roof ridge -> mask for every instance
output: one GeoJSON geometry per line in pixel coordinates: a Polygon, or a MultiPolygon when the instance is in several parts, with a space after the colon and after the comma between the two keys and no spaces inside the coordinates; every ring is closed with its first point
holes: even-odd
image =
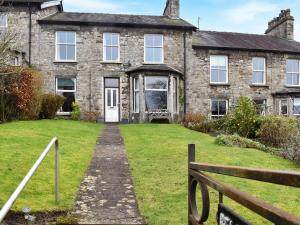
{"type": "Polygon", "coordinates": [[[64,13],[68,14],[67,13],[79,14],[92,15],[90,14],[99,15],[112,15],[123,16],[121,15],[128,16],[140,16],[155,17],[168,18],[167,16],[159,15],[150,15],[138,14],[116,13],[106,13],[98,12],[100,13],[96,12],[75,12],[69,11],[71,12],[63,11],[65,12],[61,12],[59,13],[64,13]]]}

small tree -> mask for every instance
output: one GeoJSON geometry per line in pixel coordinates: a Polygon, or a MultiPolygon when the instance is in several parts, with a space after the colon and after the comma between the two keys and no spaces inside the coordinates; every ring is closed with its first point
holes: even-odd
{"type": "Polygon", "coordinates": [[[255,104],[250,98],[242,96],[243,97],[240,97],[237,103],[234,107],[232,111],[224,120],[225,126],[227,130],[231,133],[236,133],[243,137],[254,137],[257,129],[260,127],[258,125],[259,121],[258,116],[257,116],[255,104]]]}

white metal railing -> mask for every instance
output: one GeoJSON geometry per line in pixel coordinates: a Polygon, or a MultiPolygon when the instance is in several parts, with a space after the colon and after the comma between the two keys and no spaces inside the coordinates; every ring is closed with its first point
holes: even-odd
{"type": "Polygon", "coordinates": [[[55,144],[55,151],[56,149],[55,158],[55,187],[55,198],[56,204],[59,204],[59,145],[58,138],[54,137],[40,156],[33,166],[29,171],[17,188],[2,208],[0,212],[0,223],[2,222],[14,203],[17,199],[23,190],[43,161],[51,149],[54,144],[55,144]]]}

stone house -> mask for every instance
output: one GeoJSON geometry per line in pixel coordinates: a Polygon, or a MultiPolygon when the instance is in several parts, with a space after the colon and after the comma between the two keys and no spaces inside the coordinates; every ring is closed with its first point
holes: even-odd
{"type": "Polygon", "coordinates": [[[167,0],[163,16],[127,15],[92,13],[82,13],[64,12],[62,1],[36,0],[6,0],[0,7],[0,27],[17,31],[21,38],[23,64],[34,65],[44,73],[44,91],[62,95],[66,98],[64,106],[58,114],[67,115],[72,111],[71,102],[79,102],[82,112],[93,112],[106,122],[147,122],[157,119],[165,119],[171,122],[178,121],[186,112],[201,112],[216,118],[223,116],[240,95],[245,95],[252,97],[258,105],[259,112],[289,115],[300,115],[300,85],[299,81],[300,43],[293,41],[293,19],[289,10],[281,12],[280,16],[271,21],[265,35],[258,35],[205,31],[198,31],[194,26],[180,18],[180,0],[167,0]]]}

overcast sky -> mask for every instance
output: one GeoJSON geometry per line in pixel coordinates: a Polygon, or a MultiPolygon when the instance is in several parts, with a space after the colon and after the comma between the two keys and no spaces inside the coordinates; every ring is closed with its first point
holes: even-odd
{"type": "MultiPolygon", "coordinates": [[[[226,31],[263,34],[267,27],[268,21],[279,14],[280,10],[290,8],[295,19],[295,39],[300,42],[300,0],[181,0],[181,17],[186,20],[195,25],[198,26],[198,17],[200,17],[200,29],[205,30],[226,31]]],[[[121,13],[131,14],[162,15],[166,0],[64,0],[64,11],[87,12],[121,13]]]]}

